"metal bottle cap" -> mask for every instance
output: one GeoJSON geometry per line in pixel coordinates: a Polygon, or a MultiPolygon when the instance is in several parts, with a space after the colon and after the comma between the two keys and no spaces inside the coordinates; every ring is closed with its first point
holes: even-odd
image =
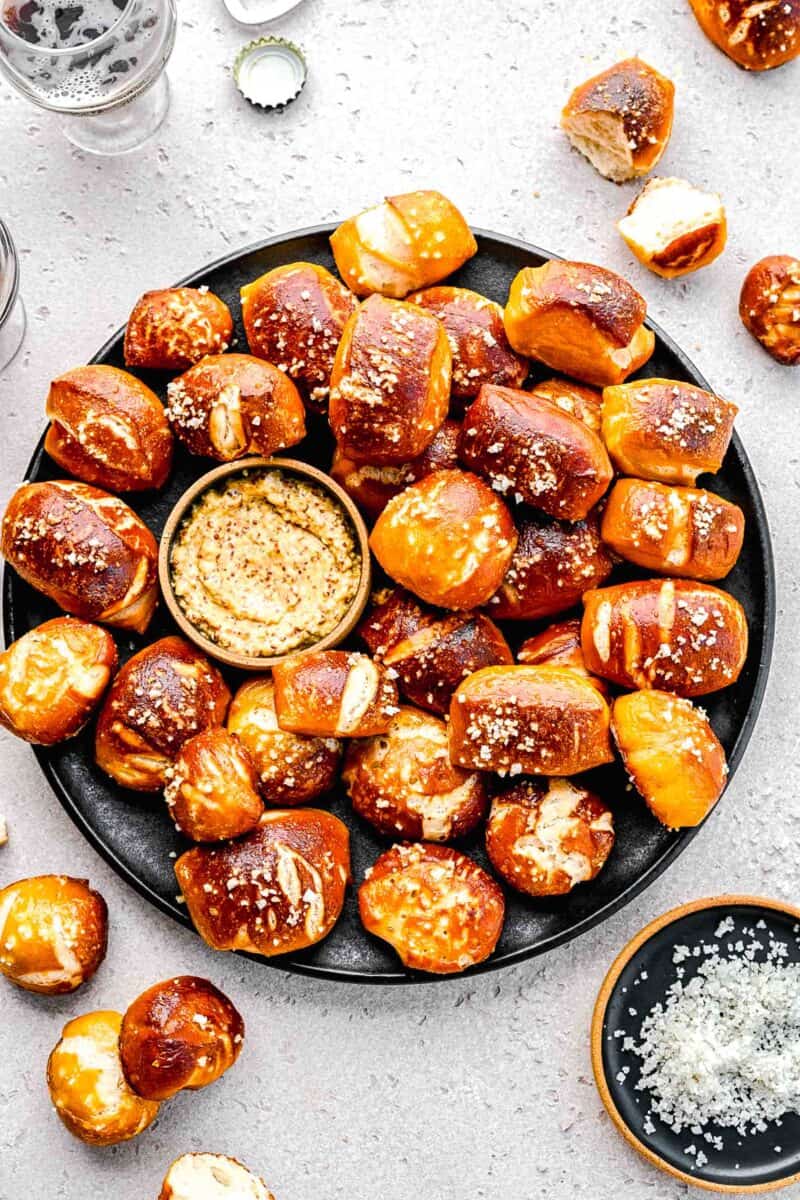
{"type": "Polygon", "coordinates": [[[266,109],[281,109],[295,99],[304,87],[308,75],[304,54],[298,46],[284,39],[276,37],[263,37],[244,46],[235,60],[233,68],[234,81],[244,97],[253,104],[266,109]]]}
{"type": "Polygon", "coordinates": [[[224,4],[232,18],[243,25],[254,25],[263,24],[281,17],[289,12],[300,4],[303,0],[223,0],[224,4]]]}

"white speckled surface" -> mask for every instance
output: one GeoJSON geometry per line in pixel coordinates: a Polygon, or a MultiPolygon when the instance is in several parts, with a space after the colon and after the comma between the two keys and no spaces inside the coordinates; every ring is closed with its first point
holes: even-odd
{"type": "Polygon", "coordinates": [[[3,986],[0,998],[0,1199],[155,1200],[168,1161],[188,1149],[211,1149],[235,1155],[263,1173],[279,1200],[520,1197],[672,1200],[688,1191],[640,1161],[611,1128],[591,1080],[587,1032],[594,995],[615,952],[647,919],[689,898],[731,890],[798,899],[798,783],[798,456],[796,436],[800,375],[772,363],[739,326],[735,303],[746,266],[766,253],[800,252],[800,64],[759,78],[742,74],[703,39],[684,0],[348,0],[310,0],[276,27],[306,47],[312,74],[302,98],[281,116],[253,111],[234,91],[227,66],[248,34],[229,19],[218,0],[180,0],[181,28],[172,65],[173,103],[167,122],[149,145],[125,159],[95,161],[69,148],[49,114],[34,110],[0,83],[0,208],[19,244],[30,327],[21,355],[0,380],[3,501],[21,476],[41,426],[46,383],[53,375],[87,358],[124,319],[137,295],[263,235],[345,215],[390,191],[435,185],[454,197],[475,224],[531,239],[567,256],[592,259],[625,272],[647,294],[652,314],[687,350],[714,386],[741,404],[739,427],[762,485],[773,529],[780,584],[778,631],[770,687],[757,731],[724,804],[687,853],[637,902],[576,944],[511,971],[424,988],[376,990],[307,981],[207,951],[123,885],[86,844],[59,808],[27,747],[3,736],[1,807],[12,838],[0,852],[0,883],[45,870],[87,875],[105,893],[113,916],[109,958],[92,985],[72,998],[49,1002],[3,986]],[[250,1029],[241,1061],[219,1084],[166,1106],[156,1126],[136,1142],[110,1151],[89,1150],[71,1139],[52,1114],[44,1084],[44,1062],[63,1022],[87,1008],[124,1006],[153,979],[181,972],[208,974],[239,1003],[250,1029]],[[679,90],[676,129],[661,168],[721,191],[729,209],[730,246],[718,264],[686,282],[664,283],[634,263],[612,226],[635,191],[603,182],[557,132],[558,111],[572,83],[635,51],[672,76],[679,90]]]}

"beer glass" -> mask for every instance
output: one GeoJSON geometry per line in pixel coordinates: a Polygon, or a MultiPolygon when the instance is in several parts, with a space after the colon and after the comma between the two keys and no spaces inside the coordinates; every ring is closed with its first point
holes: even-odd
{"type": "Polygon", "coordinates": [[[4,222],[0,219],[0,372],[11,362],[20,346],[24,334],[26,322],[24,306],[18,292],[19,284],[19,262],[12,238],[4,222]]]}

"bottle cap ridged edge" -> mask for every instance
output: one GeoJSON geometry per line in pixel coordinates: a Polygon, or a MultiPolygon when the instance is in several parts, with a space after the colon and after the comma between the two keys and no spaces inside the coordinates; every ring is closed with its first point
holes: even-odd
{"type": "Polygon", "coordinates": [[[241,48],[233,63],[233,77],[238,90],[250,103],[267,111],[279,111],[295,100],[301,93],[306,83],[308,70],[304,52],[299,46],[287,39],[275,36],[266,36],[250,42],[241,48]],[[242,68],[253,52],[268,46],[279,46],[291,52],[301,66],[302,72],[298,87],[294,93],[279,101],[266,103],[247,89],[246,82],[242,78],[242,68]]]}

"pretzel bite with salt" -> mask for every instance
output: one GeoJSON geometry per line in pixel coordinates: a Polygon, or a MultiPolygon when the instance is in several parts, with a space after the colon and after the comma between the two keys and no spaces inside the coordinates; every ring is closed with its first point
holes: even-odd
{"type": "Polygon", "coordinates": [[[228,713],[227,727],[248,751],[256,772],[256,786],[264,802],[270,805],[284,807],[307,803],[331,789],[337,780],[341,755],[341,743],[333,737],[312,737],[286,731],[278,726],[272,678],[256,678],[243,683],[234,696],[228,713]]]}
{"type": "Polygon", "coordinates": [[[142,993],[128,1008],[122,1020],[119,1044],[123,1070],[129,1086],[144,1099],[163,1101],[183,1090],[199,1090],[214,1082],[236,1061],[243,1043],[244,1022],[231,1001],[209,981],[195,976],[179,976],[155,984],[142,993]]]}
{"type": "Polygon", "coordinates": [[[603,387],[622,382],[650,358],[655,347],[655,335],[644,325],[647,309],[645,300],[627,281],[615,273],[592,264],[551,260],[539,268],[523,267],[512,283],[505,309],[504,323],[509,342],[517,352],[538,360],[558,372],[574,377],[583,383],[603,387]]]}
{"type": "Polygon", "coordinates": [[[591,674],[587,669],[581,643],[581,620],[577,618],[550,625],[547,629],[523,642],[517,653],[517,660],[520,664],[535,666],[551,666],[570,669],[590,681],[604,696],[608,694],[608,687],[605,681],[591,674]]]}
{"type": "Polygon", "coordinates": [[[329,934],[342,911],[346,886],[350,878],[349,834],[346,826],[329,812],[310,808],[268,810],[256,829],[242,838],[216,846],[197,846],[184,853],[175,864],[176,876],[195,927],[209,946],[220,951],[242,950],[266,957],[298,951],[318,942],[329,934]]]}
{"type": "Polygon", "coordinates": [[[528,376],[528,360],[514,352],[508,342],[504,327],[502,306],[471,290],[452,286],[439,286],[414,293],[408,297],[408,302],[415,304],[440,320],[446,331],[452,355],[451,399],[461,408],[478,394],[483,383],[515,388],[520,387],[528,376]]]}
{"type": "Polygon", "coordinates": [[[502,931],[505,912],[505,901],[499,885],[472,859],[448,847],[426,843],[415,843],[408,845],[396,845],[380,856],[367,873],[359,891],[359,908],[362,922],[369,933],[386,941],[393,947],[406,968],[436,974],[455,974],[484,961],[493,952],[502,931]]]}
{"type": "Polygon", "coordinates": [[[21,988],[36,993],[55,995],[73,992],[92,977],[105,957],[108,933],[108,910],[103,897],[84,880],[61,875],[44,875],[16,881],[0,890],[0,973],[21,988]]]}
{"type": "Polygon", "coordinates": [[[751,0],[689,0],[700,27],[709,39],[732,60],[746,70],[759,71],[774,69],[800,56],[800,0],[761,0],[755,3],[751,0]]]}
{"type": "Polygon", "coordinates": [[[595,879],[609,858],[615,839],[612,812],[595,794],[562,778],[521,780],[493,800],[486,832],[487,853],[494,868],[505,882],[517,890],[535,897],[566,895],[577,885],[595,879]]]}
{"type": "Polygon", "coordinates": [[[168,384],[167,416],[178,439],[185,444],[191,453],[229,462],[248,454],[258,454],[267,457],[299,443],[306,433],[304,404],[292,380],[276,367],[253,356],[242,354],[210,355],[168,384]]]}
{"type": "Polygon", "coordinates": [[[319,737],[366,737],[385,732],[398,709],[398,688],[385,668],[362,653],[330,650],[309,652],[286,658],[275,664],[273,672],[275,710],[280,728],[289,732],[319,737]]]}
{"type": "Polygon", "coordinates": [[[447,336],[441,322],[416,306],[374,295],[360,306],[346,324],[336,355],[330,381],[329,421],[342,455],[357,462],[381,466],[401,465],[420,455],[430,444],[448,414],[452,360],[447,336]]]}
{"type": "Polygon", "coordinates": [[[122,786],[140,791],[160,791],[167,781],[167,770],[184,744],[202,730],[223,723],[231,694],[217,670],[192,644],[171,635],[145,647],[126,662],[114,680],[99,714],[95,738],[95,759],[99,767],[122,786]]]}
{"type": "Polygon", "coordinates": [[[539,382],[528,389],[530,393],[540,399],[548,401],[586,424],[595,433],[600,434],[601,424],[602,393],[596,389],[559,377],[553,377],[539,382]]]}
{"type": "Polygon", "coordinates": [[[165,801],[176,828],[194,841],[213,842],[239,836],[255,827],[263,812],[263,803],[258,793],[255,766],[248,751],[234,735],[221,727],[212,727],[202,731],[185,742],[166,771],[165,801]]]}
{"type": "Polygon", "coordinates": [[[124,360],[126,366],[167,370],[184,370],[210,354],[223,354],[229,347],[233,338],[233,320],[226,304],[206,288],[178,287],[147,292],[137,302],[127,322],[124,344],[124,360]]]}
{"type": "Polygon", "coordinates": [[[702,580],[714,580],[725,577],[736,563],[742,548],[744,533],[744,514],[738,506],[702,489],[676,487],[635,479],[620,479],[613,487],[604,510],[601,530],[603,541],[623,558],[639,566],[666,575],[675,575],[702,580]]]}
{"type": "Polygon", "coordinates": [[[723,748],[710,726],[706,714],[688,700],[659,690],[636,692],[618,697],[614,703],[612,718],[612,732],[629,777],[657,819],[671,829],[694,827],[704,820],[724,790],[728,771],[723,748]]]}
{"type": "Polygon", "coordinates": [[[481,479],[469,472],[447,470],[435,472],[409,487],[389,502],[373,528],[369,544],[379,563],[390,577],[428,603],[445,608],[467,610],[485,604],[498,588],[510,563],[517,541],[517,534],[508,508],[481,479]]]}
{"type": "Polygon", "coordinates": [[[743,608],[733,596],[707,584],[679,579],[653,579],[619,584],[585,593],[581,643],[588,670],[623,688],[658,689],[684,696],[700,696],[728,686],[737,680],[747,657],[748,627],[743,608]]]}
{"type": "Polygon", "coordinates": [[[236,1160],[224,1155],[205,1153],[189,1153],[181,1156],[172,1163],[163,1182],[159,1200],[275,1200],[263,1181],[236,1160]]]}
{"type": "Polygon", "coordinates": [[[487,810],[487,794],[480,773],[464,771],[449,760],[447,729],[444,721],[430,714],[404,706],[392,720],[387,732],[372,738],[353,741],[348,750],[342,777],[347,787],[355,812],[387,836],[442,842],[467,835],[477,827],[487,810]]]}
{"type": "Polygon", "coordinates": [[[366,516],[375,521],[389,501],[410,485],[439,470],[459,467],[458,454],[459,422],[447,419],[443,424],[428,447],[418,457],[398,466],[357,463],[344,455],[337,446],[329,473],[347,492],[366,516]]]}
{"type": "Polygon", "coordinates": [[[252,354],[276,366],[293,380],[310,406],[321,411],[327,407],[330,379],[336,352],[346,322],[359,305],[355,297],[336,277],[320,265],[304,262],[295,262],[274,268],[241,289],[242,316],[249,348],[252,354]]]}
{"type": "Polygon", "coordinates": [[[116,668],[118,659],[115,644],[109,632],[95,625],[67,617],[58,617],[46,622],[19,638],[0,654],[0,723],[16,736],[35,744],[51,745],[75,736],[87,723],[105,691],[116,668]]]}
{"type": "Polygon", "coordinates": [[[467,678],[454,693],[451,704],[449,731],[450,756],[453,763],[466,768],[515,775],[523,773],[536,774],[572,775],[613,760],[609,736],[609,708],[596,686],[573,670],[555,667],[515,665],[482,669],[467,678]]]}
{"type": "Polygon", "coordinates": [[[734,404],[714,394],[681,381],[653,378],[604,389],[603,398],[602,434],[613,464],[623,474],[670,484],[694,485],[699,474],[720,470],[732,436],[734,420],[738,410],[734,404]]]}
{"type": "Polygon", "coordinates": [[[489,601],[489,613],[498,620],[534,620],[562,612],[578,604],[584,592],[603,583],[613,568],[615,560],[601,539],[598,511],[591,511],[584,520],[574,522],[554,521],[530,512],[517,516],[518,543],[507,572],[499,590],[489,601]]]}
{"type": "Polygon", "coordinates": [[[173,438],[162,404],[157,395],[133,375],[108,365],[93,364],[69,370],[51,383],[46,404],[46,414],[50,422],[45,441],[45,452],[64,470],[86,483],[114,492],[147,490],[162,487],[170,472],[173,450],[173,438]]]}
{"type": "Polygon", "coordinates": [[[123,1016],[115,1011],[96,1011],[77,1017],[66,1024],[47,1064],[47,1085],[56,1113],[69,1132],[81,1141],[93,1146],[110,1146],[133,1138],[144,1131],[157,1117],[160,1105],[137,1095],[129,1086],[123,1073],[118,1041],[123,1016]]]}
{"type": "Polygon", "coordinates": [[[765,257],[752,267],[745,279],[740,296],[739,311],[742,322],[750,333],[777,362],[789,366],[800,362],[800,260],[787,254],[765,257]]]}

